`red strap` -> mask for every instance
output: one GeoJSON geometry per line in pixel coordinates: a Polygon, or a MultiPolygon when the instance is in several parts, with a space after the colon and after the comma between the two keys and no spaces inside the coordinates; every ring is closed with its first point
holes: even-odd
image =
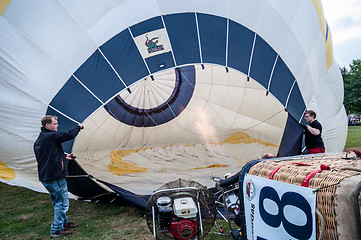
{"type": "Polygon", "coordinates": [[[309,164],[297,162],[293,162],[295,163],[291,163],[294,164],[305,166],[312,166],[309,164]]]}
{"type": "Polygon", "coordinates": [[[354,150],[355,154],[359,157],[361,157],[361,152],[357,150],[354,150]]]}
{"type": "Polygon", "coordinates": [[[322,170],[330,170],[330,167],[328,165],[322,164],[320,166],[321,171],[322,170]]]}
{"type": "Polygon", "coordinates": [[[273,179],[275,174],[279,171],[279,169],[287,165],[282,165],[276,168],[276,169],[272,171],[269,177],[269,179],[273,180],[271,179],[273,179]]]}
{"type": "Polygon", "coordinates": [[[356,152],[354,153],[359,157],[361,157],[361,152],[357,150],[355,150],[349,149],[348,151],[347,149],[346,156],[347,158],[348,154],[348,153],[354,151],[352,152],[356,152]]]}
{"type": "Polygon", "coordinates": [[[308,187],[309,183],[309,181],[313,178],[315,174],[324,171],[320,169],[317,170],[315,170],[309,173],[304,179],[302,183],[303,188],[304,187],[308,187]]]}

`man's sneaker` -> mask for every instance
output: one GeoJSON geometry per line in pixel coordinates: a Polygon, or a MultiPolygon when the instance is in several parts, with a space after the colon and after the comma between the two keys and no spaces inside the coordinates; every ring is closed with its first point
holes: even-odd
{"type": "Polygon", "coordinates": [[[65,235],[69,235],[69,234],[73,233],[73,230],[69,229],[65,229],[59,232],[57,232],[55,233],[50,235],[51,238],[54,238],[65,235]]]}
{"type": "Polygon", "coordinates": [[[63,225],[65,229],[66,228],[74,228],[78,227],[78,224],[76,223],[69,222],[63,225]]]}

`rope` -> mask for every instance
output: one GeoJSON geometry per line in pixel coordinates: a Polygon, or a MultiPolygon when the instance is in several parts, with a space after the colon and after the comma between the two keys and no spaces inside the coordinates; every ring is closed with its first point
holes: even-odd
{"type": "Polygon", "coordinates": [[[360,168],[348,167],[343,167],[339,169],[342,170],[347,170],[361,172],[361,169],[360,168]]]}
{"type": "Polygon", "coordinates": [[[337,183],[326,186],[318,188],[314,190],[313,189],[313,193],[319,192],[320,190],[331,187],[336,186],[340,184],[340,181],[337,183]]]}
{"type": "Polygon", "coordinates": [[[361,100],[361,97],[358,98],[353,100],[346,103],[344,103],[344,107],[345,106],[356,101],[361,100]]]}

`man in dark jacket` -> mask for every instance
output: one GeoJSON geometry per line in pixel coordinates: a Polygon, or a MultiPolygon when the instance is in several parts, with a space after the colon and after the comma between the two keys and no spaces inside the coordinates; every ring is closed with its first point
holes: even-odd
{"type": "Polygon", "coordinates": [[[325,151],[325,147],[321,136],[322,130],[322,126],[316,119],[316,113],[312,110],[307,110],[304,114],[305,119],[308,123],[305,128],[305,144],[307,149],[307,153],[309,154],[320,153],[324,153],[325,151]]]}
{"type": "Polygon", "coordinates": [[[67,235],[73,232],[70,228],[78,227],[76,223],[70,223],[66,215],[69,208],[69,202],[67,184],[65,178],[67,171],[68,160],[74,159],[73,154],[65,154],[62,147],[61,143],[74,139],[83,127],[82,123],[67,132],[58,132],[58,122],[56,116],[47,115],[42,118],[41,123],[42,125],[40,134],[34,144],[34,150],[37,162],[38,162],[38,171],[39,179],[47,190],[49,191],[54,209],[54,221],[51,226],[51,237],[57,237],[61,235],[67,235]]]}

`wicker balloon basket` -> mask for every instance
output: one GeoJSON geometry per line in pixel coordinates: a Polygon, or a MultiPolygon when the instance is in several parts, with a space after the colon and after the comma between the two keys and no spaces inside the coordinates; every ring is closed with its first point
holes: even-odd
{"type": "Polygon", "coordinates": [[[317,193],[316,213],[317,229],[317,239],[361,239],[360,209],[361,171],[361,159],[352,152],[347,153],[343,153],[312,155],[305,155],[301,157],[282,159],[272,159],[258,163],[251,168],[248,173],[257,176],[291,184],[298,185],[314,189],[317,193]]]}

